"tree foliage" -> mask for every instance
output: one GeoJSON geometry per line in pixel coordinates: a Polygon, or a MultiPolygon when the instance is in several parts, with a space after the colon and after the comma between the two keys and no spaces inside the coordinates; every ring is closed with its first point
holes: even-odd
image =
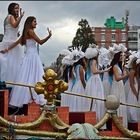
{"type": "Polygon", "coordinates": [[[76,35],[73,39],[72,44],[72,46],[69,46],[69,50],[70,48],[74,49],[76,49],[74,48],[81,49],[84,53],[89,46],[89,44],[94,44],[92,43],[96,44],[94,38],[91,27],[89,25],[88,21],[85,19],[81,19],[81,21],[79,21],[78,25],[80,26],[77,30],[76,35]]]}

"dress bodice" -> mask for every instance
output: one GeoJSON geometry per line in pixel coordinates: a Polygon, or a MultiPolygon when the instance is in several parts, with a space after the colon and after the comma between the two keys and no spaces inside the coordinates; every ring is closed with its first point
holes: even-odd
{"type": "Polygon", "coordinates": [[[88,66],[87,71],[86,69],[86,73],[85,76],[87,82],[92,74],[92,68],[91,70],[92,65],[92,61],[90,59],[88,66]]]}
{"type": "Polygon", "coordinates": [[[109,80],[109,73],[108,72],[104,72],[103,75],[103,80],[109,80]]]}
{"type": "Polygon", "coordinates": [[[34,54],[38,53],[36,43],[37,42],[33,39],[27,39],[26,42],[26,46],[25,44],[26,48],[26,54],[34,54]]]}
{"type": "Polygon", "coordinates": [[[9,41],[7,40],[12,41],[18,40],[17,39],[17,38],[19,26],[16,28],[12,27],[12,26],[9,21],[9,18],[7,18],[11,15],[8,15],[4,21],[4,36],[3,40],[9,41]]]}
{"type": "MultiPolygon", "coordinates": [[[[122,74],[122,72],[118,64],[114,65],[117,67],[119,76],[123,75],[122,74]]],[[[114,75],[113,73],[113,80],[116,81],[114,75]]]]}
{"type": "Polygon", "coordinates": [[[77,81],[80,80],[79,70],[80,66],[81,65],[77,65],[75,68],[76,79],[77,81]]]}
{"type": "MultiPolygon", "coordinates": [[[[90,65],[90,69],[91,71],[90,72],[92,77],[99,78],[100,78],[100,75],[98,74],[94,74],[92,71],[92,66],[93,60],[89,63],[92,63],[90,65]]],[[[95,67],[98,69],[98,66],[95,67]]]]}
{"type": "MultiPolygon", "coordinates": [[[[75,68],[76,80],[79,81],[80,81],[80,77],[79,70],[81,65],[79,63],[75,68]]],[[[84,73],[85,73],[85,72],[84,71],[84,73]]]]}

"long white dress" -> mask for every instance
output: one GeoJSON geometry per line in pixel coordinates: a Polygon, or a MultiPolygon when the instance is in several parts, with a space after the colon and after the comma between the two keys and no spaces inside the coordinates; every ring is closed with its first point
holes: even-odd
{"type": "Polygon", "coordinates": [[[129,79],[126,79],[124,86],[125,91],[126,99],[127,100],[130,89],[130,84],[129,79]]]}
{"type": "MultiPolygon", "coordinates": [[[[21,66],[17,75],[17,77],[16,82],[19,83],[25,84],[29,84],[34,86],[37,82],[42,82],[43,80],[42,76],[43,76],[44,73],[43,66],[41,62],[40,58],[38,54],[36,43],[36,41],[32,39],[27,39],[26,42],[26,51],[25,55],[21,64],[21,66]]],[[[25,104],[29,104],[27,103],[32,102],[32,99],[28,88],[26,87],[14,86],[13,91],[12,89],[9,105],[11,106],[22,107],[24,103],[25,104]]],[[[42,105],[46,103],[46,100],[44,99],[44,95],[37,95],[33,89],[33,97],[36,103],[40,104],[42,105]]]]}
{"type": "Polygon", "coordinates": [[[109,73],[108,72],[104,72],[103,75],[103,79],[102,83],[103,81],[104,93],[105,97],[107,97],[110,93],[110,88],[111,88],[109,80],[109,73]]]}
{"type": "MultiPolygon", "coordinates": [[[[121,80],[117,82],[114,77],[113,75],[113,80],[110,93],[112,95],[116,95],[117,97],[120,101],[121,102],[126,103],[126,97],[125,93],[123,80],[121,80]]],[[[127,127],[127,107],[123,105],[120,105],[118,109],[117,108],[117,112],[118,116],[124,117],[123,118],[123,123],[124,127],[128,128],[127,127]]],[[[119,75],[123,74],[122,73],[122,72],[118,65],[115,66],[117,66],[119,75]]]]}
{"type": "MultiPolygon", "coordinates": [[[[72,95],[65,94],[61,94],[61,106],[68,106],[69,107],[71,103],[72,95]]],[[[67,92],[72,92],[73,84],[74,84],[74,80],[72,78],[71,79],[69,75],[70,71],[70,68],[68,68],[68,74],[67,72],[68,80],[68,87],[67,92]]]]}
{"type": "MultiPolygon", "coordinates": [[[[91,66],[91,72],[90,76],[91,75],[88,81],[87,82],[85,90],[85,94],[89,96],[92,96],[100,98],[105,99],[104,90],[102,82],[99,74],[93,74],[92,71],[92,64],[91,66]]],[[[97,100],[93,100],[93,104],[91,110],[91,111],[95,111],[96,113],[96,121],[98,122],[102,119],[105,114],[105,106],[103,101],[97,100]]],[[[91,102],[91,100],[87,99],[86,103],[87,111],[89,111],[91,102]]],[[[106,128],[105,124],[102,128],[106,129],[104,128],[106,128]]]]}
{"type": "MultiPolygon", "coordinates": [[[[84,102],[85,99],[83,97],[73,96],[70,98],[70,111],[73,112],[84,112],[85,111],[84,108],[85,105],[84,102]]],[[[79,70],[81,65],[77,65],[75,68],[75,73],[76,77],[75,78],[75,82],[72,89],[72,92],[76,94],[76,93],[80,94],[84,94],[85,92],[85,90],[82,84],[80,77],[79,70]]]]}
{"type": "MultiPolygon", "coordinates": [[[[139,93],[138,100],[138,104],[140,107],[140,90],[139,88],[139,93]]],[[[140,108],[138,108],[138,118],[139,120],[138,121],[140,122],[140,108]]],[[[140,81],[140,76],[138,79],[138,84],[140,81]]]]}
{"type": "MultiPolygon", "coordinates": [[[[136,122],[140,121],[140,118],[138,118],[138,114],[139,108],[131,107],[128,106],[127,108],[128,122],[136,122]]],[[[131,87],[128,94],[127,103],[129,104],[138,105],[138,101],[136,97],[132,91],[131,87]]],[[[137,91],[138,86],[136,78],[135,77],[134,85],[137,91]]]]}
{"type": "MultiPolygon", "coordinates": [[[[19,46],[21,45],[18,45],[7,53],[5,54],[0,54],[0,80],[3,81],[8,81],[15,82],[16,77],[18,69],[19,69],[20,65],[23,55],[23,49],[19,46]]],[[[9,21],[9,18],[8,17],[12,15],[8,15],[4,22],[4,35],[3,40],[0,44],[0,50],[7,48],[14,42],[17,40],[18,30],[19,27],[15,28],[12,27],[9,21]]]]}

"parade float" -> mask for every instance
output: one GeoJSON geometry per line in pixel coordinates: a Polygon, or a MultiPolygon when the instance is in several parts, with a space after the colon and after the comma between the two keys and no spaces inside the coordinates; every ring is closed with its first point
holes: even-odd
{"type": "Polygon", "coordinates": [[[56,96],[60,94],[68,94],[72,96],[76,94],[74,94],[66,91],[69,85],[62,80],[57,80],[57,75],[52,69],[48,69],[43,76],[44,82],[38,82],[35,86],[31,85],[25,85],[17,83],[6,82],[6,84],[12,84],[18,86],[23,86],[29,88],[31,96],[33,87],[37,94],[43,94],[47,100],[46,105],[41,107],[37,104],[35,102],[29,103],[27,107],[24,111],[24,115],[8,115],[8,104],[9,90],[1,88],[0,93],[0,134],[0,139],[60,139],[67,139],[65,138],[72,139],[94,139],[92,138],[99,139],[140,139],[140,123],[133,123],[128,125],[128,129],[122,126],[122,118],[117,116],[117,108],[121,105],[125,105],[140,108],[139,106],[131,105],[124,103],[120,103],[116,97],[112,95],[109,96],[105,99],[101,99],[94,97],[86,96],[79,94],[75,96],[81,96],[84,98],[91,98],[91,106],[94,99],[101,100],[105,103],[106,108],[106,112],[103,118],[96,124],[96,113],[88,111],[89,112],[69,112],[69,108],[67,107],[56,106],[54,102],[56,100],[56,96]],[[106,130],[102,130],[100,129],[106,122],[107,126],[108,126],[106,130]]]}

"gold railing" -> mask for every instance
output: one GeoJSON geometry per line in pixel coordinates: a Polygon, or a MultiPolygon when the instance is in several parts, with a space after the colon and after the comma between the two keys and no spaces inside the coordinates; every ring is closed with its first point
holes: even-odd
{"type": "Polygon", "coordinates": [[[32,100],[34,101],[33,97],[32,88],[36,88],[35,87],[31,85],[23,84],[12,82],[6,82],[4,83],[9,84],[19,86],[28,87],[32,100]]]}
{"type": "MultiPolygon", "coordinates": [[[[29,88],[29,91],[32,97],[32,87],[37,93],[38,94],[44,94],[45,98],[46,100],[47,98],[47,105],[44,107],[49,107],[53,105],[53,101],[56,99],[56,95],[60,94],[61,93],[70,95],[75,96],[91,99],[90,109],[90,111],[93,104],[93,101],[96,100],[104,101],[106,106],[107,110],[104,116],[94,127],[97,129],[101,128],[107,121],[110,117],[111,116],[116,126],[125,136],[136,139],[140,139],[140,133],[133,131],[131,131],[124,127],[120,121],[118,116],[117,115],[117,111],[116,111],[119,106],[119,105],[123,105],[133,107],[140,108],[140,106],[131,104],[124,103],[122,102],[120,103],[116,97],[110,96],[109,98],[103,99],[97,97],[89,96],[82,94],[80,94],[69,92],[66,91],[68,87],[67,83],[61,80],[57,80],[56,78],[57,74],[52,70],[50,69],[48,70],[47,70],[43,76],[44,82],[36,82],[38,83],[34,86],[25,84],[16,83],[12,82],[6,82],[6,84],[16,85],[17,86],[21,86],[29,88]],[[113,98],[113,103],[112,101],[113,98]]],[[[32,129],[34,129],[39,125],[45,120],[48,120],[53,128],[57,129],[58,130],[65,130],[66,131],[70,126],[64,123],[58,116],[57,112],[48,108],[43,108],[42,112],[39,118],[33,122],[31,122],[20,124],[16,124],[8,121],[1,117],[0,118],[0,124],[4,125],[6,127],[10,125],[8,124],[11,124],[18,134],[30,135],[31,134],[35,135],[36,131],[35,133],[36,130],[33,131],[32,129]],[[25,130],[28,129],[28,131],[25,130]],[[29,131],[30,129],[30,133],[29,131]]],[[[54,137],[67,137],[67,134],[65,133],[57,134],[51,133],[46,131],[42,132],[43,131],[38,131],[38,135],[54,137]]],[[[6,132],[7,129],[5,129],[4,127],[3,132],[6,132]]]]}
{"type": "MultiPolygon", "coordinates": [[[[113,120],[116,125],[116,126],[125,136],[136,139],[140,139],[140,133],[133,131],[131,131],[124,127],[121,122],[120,122],[118,117],[115,110],[115,112],[109,112],[107,111],[103,118],[94,126],[97,129],[101,128],[106,122],[110,117],[111,115],[113,120]]],[[[46,120],[46,119],[50,121],[51,125],[59,130],[60,129],[65,130],[63,129],[69,128],[69,126],[60,120],[60,119],[56,113],[50,112],[45,112],[45,117],[42,117],[44,118],[40,120],[46,120]]],[[[34,131],[30,130],[32,132],[28,132],[24,131],[24,127],[25,128],[29,126],[29,128],[35,127],[37,125],[33,125],[34,123],[38,125],[37,126],[41,123],[37,120],[37,124],[36,121],[31,123],[19,124],[15,126],[16,125],[12,125],[16,128],[21,128],[16,131],[19,134],[26,134],[28,135],[33,134],[33,135],[35,134],[34,131]]],[[[70,95],[82,97],[91,99],[91,103],[90,108],[90,110],[94,99],[97,100],[104,101],[104,102],[108,100],[104,99],[103,99],[96,97],[89,96],[81,94],[77,94],[65,91],[66,92],[62,92],[62,93],[70,95]]],[[[38,133],[43,135],[45,136],[49,136],[54,137],[52,136],[59,137],[67,137],[66,133],[56,134],[54,134],[50,132],[44,132],[38,131],[38,133]]],[[[6,82],[6,84],[28,87],[29,89],[30,92],[32,88],[36,88],[34,86],[30,85],[23,84],[11,82],[6,82]]],[[[120,103],[120,105],[130,106],[133,107],[140,108],[140,106],[135,105],[131,104],[124,103],[120,103]]],[[[0,117],[0,121],[3,125],[7,126],[9,123],[9,122],[0,117]]],[[[104,138],[108,138],[105,136],[101,137],[104,138]]],[[[3,131],[6,132],[6,130],[3,131]]],[[[109,139],[111,138],[110,136],[109,139]]],[[[115,138],[118,139],[120,138],[115,138]]],[[[30,94],[32,94],[31,92],[30,94]]],[[[107,109],[109,109],[108,107],[107,109]]]]}
{"type": "MultiPolygon", "coordinates": [[[[103,99],[96,97],[84,95],[83,93],[79,94],[65,91],[62,93],[60,94],[66,94],[76,96],[78,96],[91,99],[90,110],[91,112],[91,108],[93,104],[93,100],[96,99],[94,100],[106,101],[106,99],[103,99]]],[[[36,88],[32,85],[18,83],[12,82],[6,82],[4,83],[14,85],[18,86],[22,86],[30,88],[29,89],[29,91],[32,97],[33,97],[32,94],[32,93],[31,89],[34,88],[32,89],[36,88]]],[[[123,105],[133,107],[140,108],[140,106],[132,104],[131,104],[120,102],[120,105],[123,105]]],[[[55,102],[60,102],[60,100],[55,100],[55,102]]]]}
{"type": "MultiPolygon", "coordinates": [[[[106,99],[102,99],[97,97],[89,96],[82,94],[77,94],[70,92],[65,91],[64,94],[75,95],[73,96],[78,96],[91,99],[90,110],[91,112],[91,108],[93,103],[94,98],[96,100],[106,101],[106,99]]],[[[133,107],[140,108],[140,106],[126,103],[120,102],[120,105],[123,105],[133,107]]]]}

